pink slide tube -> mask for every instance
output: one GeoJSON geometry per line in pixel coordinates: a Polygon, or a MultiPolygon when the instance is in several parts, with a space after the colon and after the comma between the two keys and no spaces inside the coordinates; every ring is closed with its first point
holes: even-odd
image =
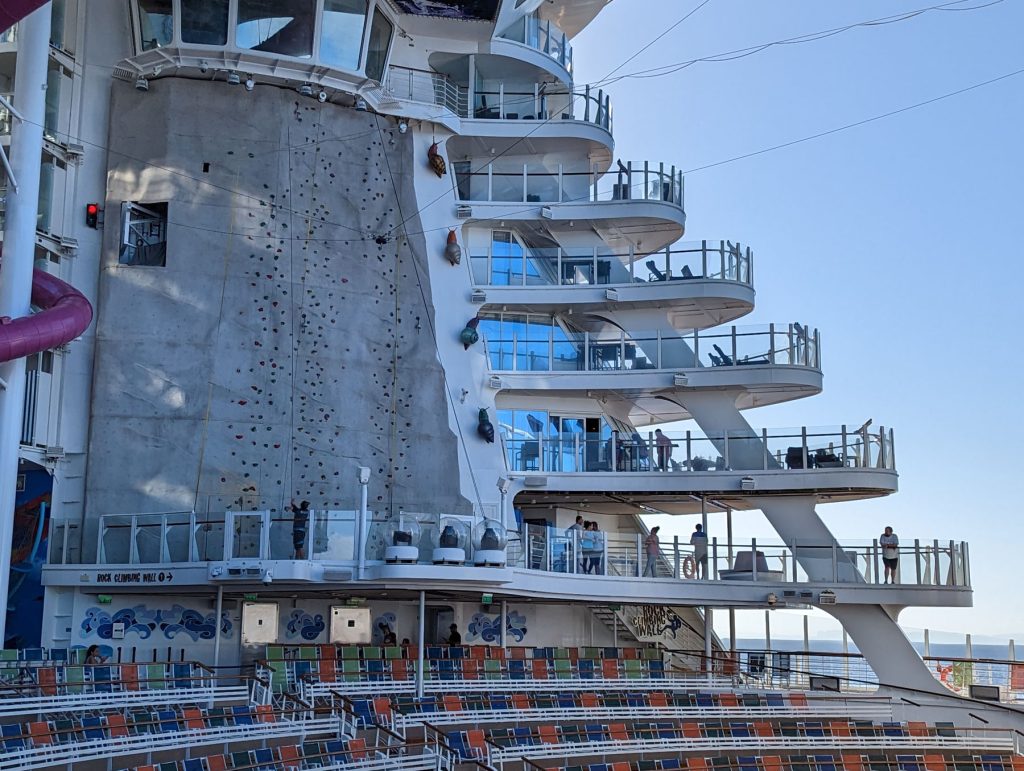
{"type": "Polygon", "coordinates": [[[0,317],[0,362],[16,359],[59,346],[76,338],[88,328],[93,316],[92,306],[80,292],[65,282],[43,271],[34,269],[31,302],[43,310],[39,313],[13,320],[8,317],[0,317]]]}
{"type": "Polygon", "coordinates": [[[41,6],[44,5],[46,0],[0,0],[0,31],[4,31],[41,6]]]}

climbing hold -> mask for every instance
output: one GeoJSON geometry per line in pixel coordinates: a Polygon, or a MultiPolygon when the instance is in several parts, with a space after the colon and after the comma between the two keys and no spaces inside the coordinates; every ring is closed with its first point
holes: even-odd
{"type": "Polygon", "coordinates": [[[460,334],[460,340],[463,344],[466,351],[468,348],[479,340],[479,334],[477,330],[480,321],[479,317],[473,317],[467,324],[460,334]]]}
{"type": "Polygon", "coordinates": [[[438,150],[438,143],[434,142],[428,151],[428,157],[429,165],[439,178],[443,177],[447,172],[446,164],[444,159],[440,154],[438,150]]]}
{"type": "Polygon", "coordinates": [[[457,239],[456,232],[454,229],[450,229],[447,238],[447,243],[445,251],[445,256],[453,266],[458,265],[461,261],[462,251],[457,239]]]}
{"type": "Polygon", "coordinates": [[[493,425],[489,419],[487,408],[480,408],[478,415],[478,423],[477,432],[488,444],[493,443],[495,439],[495,430],[493,425]]]}

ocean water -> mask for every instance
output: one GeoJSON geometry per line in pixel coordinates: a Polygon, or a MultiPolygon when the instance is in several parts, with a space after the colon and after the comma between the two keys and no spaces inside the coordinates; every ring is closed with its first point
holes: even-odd
{"type": "MultiPolygon", "coordinates": [[[[972,659],[982,659],[1009,660],[1009,645],[1002,645],[973,643],[972,648],[972,659]]],[[[944,643],[930,642],[930,656],[940,658],[967,658],[966,641],[957,643],[944,643]]],[[[810,652],[842,653],[843,645],[841,640],[832,640],[810,639],[809,644],[810,652]]],[[[802,653],[804,649],[803,639],[772,639],[772,650],[786,652],[802,653]]],[[[748,638],[737,638],[737,649],[763,650],[766,642],[762,639],[748,638]]],[[[916,640],[913,644],[919,654],[924,655],[924,643],[916,640]]],[[[848,651],[853,654],[859,652],[853,641],[849,640],[848,651]]],[[[1024,661],[1024,645],[1022,649],[1017,651],[1017,660],[1024,661]]]]}

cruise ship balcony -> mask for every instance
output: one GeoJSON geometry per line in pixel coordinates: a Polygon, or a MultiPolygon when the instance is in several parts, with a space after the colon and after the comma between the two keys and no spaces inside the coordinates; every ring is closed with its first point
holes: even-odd
{"type": "Polygon", "coordinates": [[[597,435],[565,432],[551,435],[543,424],[532,434],[503,427],[503,441],[509,474],[536,503],[556,503],[568,499],[585,502],[593,510],[620,513],[624,504],[646,511],[685,514],[700,511],[699,496],[718,498],[734,509],[758,508],[749,498],[784,495],[809,495],[822,502],[885,496],[897,490],[893,431],[882,427],[872,432],[868,426],[782,429],[706,434],[700,431],[666,432],[660,446],[655,434],[636,431],[629,436],[615,430],[597,435]]]}
{"type": "Polygon", "coordinates": [[[618,252],[602,248],[523,247],[517,239],[506,238],[504,243],[493,237],[485,244],[470,247],[474,285],[483,295],[474,295],[484,308],[502,306],[535,313],[560,313],[570,306],[576,313],[610,308],[621,309],[665,308],[673,328],[698,329],[726,323],[749,313],[754,308],[753,254],[750,248],[729,240],[681,242],[654,253],[640,254],[634,249],[618,252]]]}
{"type": "Polygon", "coordinates": [[[569,332],[562,327],[542,323],[549,318],[507,313],[490,318],[485,315],[481,324],[490,370],[499,378],[499,389],[524,394],[584,395],[589,391],[606,391],[638,400],[632,419],[635,426],[691,418],[685,407],[685,393],[698,389],[727,389],[737,392],[736,406],[743,410],[815,395],[822,390],[819,332],[797,323],[674,333],[626,331],[613,327],[596,332],[569,332]]]}
{"type": "MultiPolygon", "coordinates": [[[[450,123],[459,132],[449,140],[449,154],[454,157],[471,153],[482,156],[491,152],[507,152],[514,142],[522,146],[524,132],[528,130],[530,146],[542,153],[549,144],[553,151],[580,150],[580,142],[586,143],[587,156],[605,169],[610,164],[614,145],[611,98],[605,91],[588,86],[575,90],[557,83],[537,81],[535,75],[524,73],[517,79],[511,77],[518,63],[512,60],[502,59],[494,78],[484,79],[479,86],[463,71],[459,76],[453,64],[445,65],[452,71],[424,70],[395,65],[389,67],[382,94],[407,106],[406,112],[413,117],[428,117],[450,123]],[[471,144],[474,140],[487,137],[487,147],[471,144]],[[445,120],[446,115],[459,121],[445,120]]],[[[474,67],[480,72],[486,65],[478,60],[474,67]]]]}
{"type": "Polygon", "coordinates": [[[402,513],[397,520],[358,511],[312,511],[308,523],[307,558],[295,560],[291,514],[263,510],[255,511],[105,516],[99,522],[97,549],[85,559],[65,548],[72,535],[67,523],[56,522],[50,545],[48,583],[115,583],[120,591],[153,583],[184,585],[263,585],[262,592],[279,590],[278,583],[296,588],[332,583],[349,583],[400,588],[409,581],[441,581],[450,590],[491,585],[526,596],[560,598],[577,591],[592,598],[597,590],[605,600],[674,602],[764,606],[767,596],[773,607],[839,603],[878,603],[882,592],[895,604],[965,606],[972,602],[969,547],[965,542],[913,539],[900,545],[895,584],[886,586],[879,540],[843,543],[800,541],[788,544],[709,539],[706,564],[699,561],[691,546],[676,538],[662,540],[652,561],[643,535],[606,532],[597,545],[564,528],[530,524],[505,532],[505,567],[477,567],[475,538],[465,540],[463,565],[437,565],[433,556],[446,526],[459,521],[468,528],[471,518],[427,513],[402,513]],[[415,557],[388,563],[386,549],[398,527],[408,531],[415,557]]]}
{"type": "Polygon", "coordinates": [[[675,167],[663,164],[619,162],[616,170],[607,175],[611,183],[600,184],[606,173],[599,166],[583,163],[553,164],[498,158],[492,161],[457,160],[453,162],[458,198],[464,204],[460,212],[467,224],[544,219],[552,231],[584,232],[591,228],[613,249],[624,251],[631,247],[641,253],[658,251],[681,238],[685,230],[684,177],[675,167]]]}
{"type": "Polygon", "coordinates": [[[523,16],[495,37],[486,48],[489,53],[506,56],[533,63],[545,69],[553,75],[567,82],[571,82],[573,74],[573,51],[568,36],[552,20],[542,18],[536,11],[523,16]]]}

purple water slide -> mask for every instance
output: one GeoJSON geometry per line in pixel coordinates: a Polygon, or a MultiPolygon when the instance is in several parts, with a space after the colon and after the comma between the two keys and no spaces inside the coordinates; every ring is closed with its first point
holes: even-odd
{"type": "Polygon", "coordinates": [[[93,308],[84,295],[67,283],[43,271],[34,269],[31,298],[32,304],[42,309],[40,313],[13,320],[8,317],[0,317],[0,363],[56,347],[75,339],[87,329],[93,317],[93,308]]]}
{"type": "Polygon", "coordinates": [[[0,31],[4,31],[41,6],[48,0],[0,0],[0,31]]]}

